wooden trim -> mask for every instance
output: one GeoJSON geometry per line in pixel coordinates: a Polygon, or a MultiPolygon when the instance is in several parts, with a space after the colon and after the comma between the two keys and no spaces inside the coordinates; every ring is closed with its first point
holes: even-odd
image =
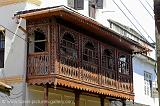
{"type": "Polygon", "coordinates": [[[10,84],[14,84],[23,82],[23,77],[21,76],[9,76],[11,77],[0,78],[1,83],[2,82],[10,85],[10,84]]]}
{"type": "Polygon", "coordinates": [[[36,5],[40,5],[41,4],[41,0],[0,0],[0,7],[12,4],[24,2],[28,2],[36,5]]]}
{"type": "Polygon", "coordinates": [[[107,89],[103,89],[102,87],[102,89],[94,87],[93,87],[86,85],[79,84],[65,80],[59,79],[57,79],[57,84],[61,86],[66,87],[72,88],[75,89],[73,88],[85,91],[94,93],[98,94],[102,94],[108,96],[116,97],[117,98],[121,98],[125,99],[132,100],[134,99],[134,95],[132,93],[128,93],[123,91],[119,91],[107,89]]]}

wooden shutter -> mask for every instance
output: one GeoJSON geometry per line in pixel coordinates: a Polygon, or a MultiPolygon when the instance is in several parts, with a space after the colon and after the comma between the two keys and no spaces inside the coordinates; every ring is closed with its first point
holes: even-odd
{"type": "Polygon", "coordinates": [[[96,9],[103,9],[103,0],[96,0],[96,9]]]}
{"type": "Polygon", "coordinates": [[[68,0],[68,6],[72,8],[74,8],[74,0],[68,0]]]}
{"type": "Polygon", "coordinates": [[[89,17],[95,18],[96,11],[95,6],[92,2],[89,2],[89,17]]]}
{"type": "Polygon", "coordinates": [[[80,10],[84,9],[84,0],[75,0],[75,8],[76,10],[80,10]]]}

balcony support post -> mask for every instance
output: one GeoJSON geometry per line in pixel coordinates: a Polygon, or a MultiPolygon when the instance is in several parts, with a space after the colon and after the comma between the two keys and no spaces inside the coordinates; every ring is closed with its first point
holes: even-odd
{"type": "Polygon", "coordinates": [[[99,106],[105,106],[104,102],[105,98],[105,96],[100,96],[100,103],[101,105],[99,106]]]}
{"type": "Polygon", "coordinates": [[[126,100],[122,100],[122,106],[126,106],[126,100]]]}
{"type": "Polygon", "coordinates": [[[80,92],[75,92],[75,106],[80,106],[80,92]]]}
{"type": "Polygon", "coordinates": [[[48,106],[48,85],[47,83],[44,87],[44,106],[48,106]]]}

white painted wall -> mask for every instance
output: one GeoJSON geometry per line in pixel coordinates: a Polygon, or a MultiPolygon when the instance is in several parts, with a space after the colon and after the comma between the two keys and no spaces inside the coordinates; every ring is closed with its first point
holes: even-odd
{"type": "Polygon", "coordinates": [[[135,56],[133,59],[133,72],[134,70],[133,77],[134,88],[135,98],[135,102],[138,103],[147,105],[152,106],[158,106],[158,100],[157,98],[153,98],[149,96],[145,95],[144,88],[144,71],[148,72],[152,74],[152,80],[155,81],[156,81],[156,77],[154,69],[155,69],[154,62],[149,61],[149,59],[147,62],[147,59],[143,59],[139,58],[142,56],[138,55],[140,56],[135,56]]]}
{"type": "MultiPolygon", "coordinates": [[[[38,6],[28,3],[16,3],[18,4],[13,4],[1,7],[0,8],[1,17],[0,21],[0,25],[3,25],[14,33],[9,32],[8,30],[4,30],[6,31],[5,36],[5,55],[4,68],[0,69],[1,71],[1,78],[16,76],[20,76],[24,78],[25,78],[26,66],[26,42],[22,39],[25,39],[25,34],[17,27],[20,25],[25,28],[25,20],[19,20],[19,24],[16,24],[16,20],[12,18],[17,11],[21,11],[23,10],[36,8],[38,6]],[[17,34],[17,35],[21,37],[17,37],[15,34],[17,34]]],[[[14,88],[11,91],[11,95],[9,96],[7,96],[1,93],[0,96],[0,105],[7,106],[22,106],[22,103],[19,103],[24,101],[22,101],[24,94],[24,89],[25,79],[23,79],[23,82],[19,83],[12,84],[10,85],[14,88]]]]}

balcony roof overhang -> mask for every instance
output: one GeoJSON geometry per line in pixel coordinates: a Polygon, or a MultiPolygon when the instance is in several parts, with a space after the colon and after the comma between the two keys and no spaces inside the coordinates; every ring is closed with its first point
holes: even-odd
{"type": "Polygon", "coordinates": [[[99,23],[93,19],[89,17],[83,15],[77,12],[77,11],[65,6],[56,6],[54,7],[50,7],[38,9],[29,10],[17,12],[15,15],[18,18],[23,18],[27,20],[30,19],[38,18],[49,17],[53,17],[53,16],[58,18],[63,19],[63,20],[73,24],[74,25],[97,35],[100,37],[102,37],[108,41],[112,44],[123,49],[128,50],[126,51],[139,52],[146,52],[150,51],[149,49],[139,44],[139,43],[132,40],[128,38],[124,37],[123,36],[108,28],[99,23]]]}

